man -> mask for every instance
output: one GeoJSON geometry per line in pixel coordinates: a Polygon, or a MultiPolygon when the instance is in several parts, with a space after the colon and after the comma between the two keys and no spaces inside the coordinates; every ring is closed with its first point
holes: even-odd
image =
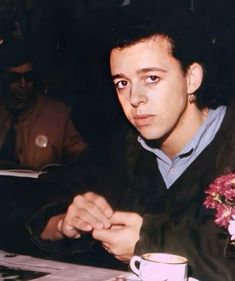
{"type": "Polygon", "coordinates": [[[37,251],[32,244],[25,233],[24,223],[31,215],[34,209],[38,209],[42,202],[48,202],[50,194],[54,194],[52,189],[65,195],[69,193],[69,188],[64,186],[65,190],[59,190],[58,186],[53,189],[53,182],[56,177],[54,173],[62,173],[66,166],[80,161],[85,150],[86,145],[79,133],[75,128],[70,118],[71,108],[58,100],[51,98],[44,93],[35,74],[35,66],[22,45],[17,49],[14,45],[14,49],[7,58],[8,67],[5,71],[3,79],[3,90],[0,96],[0,164],[1,168],[15,168],[32,169],[37,171],[48,165],[52,164],[60,167],[51,169],[46,178],[51,178],[45,184],[43,183],[45,177],[42,176],[37,179],[32,179],[0,176],[1,208],[3,227],[0,236],[0,248],[14,252],[18,252],[36,255],[37,251]],[[53,170],[53,177],[50,176],[53,170]],[[18,239],[15,238],[17,234],[18,239]]]}
{"type": "MultiPolygon", "coordinates": [[[[111,178],[114,188],[126,189],[121,199],[122,203],[117,207],[113,205],[112,200],[93,192],[88,192],[75,196],[72,203],[68,205],[67,212],[59,212],[44,223],[40,229],[40,242],[61,241],[66,237],[80,242],[87,236],[83,233],[90,233],[94,239],[100,242],[104,249],[123,262],[128,262],[133,255],[148,252],[168,252],[185,256],[189,262],[189,276],[208,281],[225,280],[233,281],[235,271],[233,261],[228,255],[228,235],[214,224],[214,214],[205,209],[203,202],[205,198],[205,190],[216,177],[234,169],[235,162],[233,141],[235,134],[233,127],[234,109],[226,106],[229,82],[225,64],[221,75],[218,60],[222,58],[216,52],[215,40],[206,38],[202,33],[202,28],[192,15],[171,13],[159,10],[155,17],[154,23],[146,23],[129,28],[125,26],[123,32],[116,31],[118,40],[112,45],[110,56],[110,65],[112,77],[119,101],[128,120],[138,132],[138,142],[129,137],[127,169],[128,182],[119,178],[124,164],[119,169],[115,168],[111,178]]],[[[116,156],[114,151],[113,162],[117,162],[116,156]]],[[[118,154],[122,154],[119,147],[118,154]]]]}
{"type": "Polygon", "coordinates": [[[70,114],[71,110],[68,106],[57,100],[51,98],[42,93],[37,86],[38,81],[36,79],[33,64],[26,54],[18,54],[13,55],[15,61],[11,62],[6,72],[5,81],[6,86],[1,98],[0,109],[0,160],[2,165],[7,167],[9,165],[17,167],[24,167],[39,170],[46,165],[51,164],[66,164],[74,162],[85,148],[85,144],[80,135],[75,128],[70,119],[70,114]]]}

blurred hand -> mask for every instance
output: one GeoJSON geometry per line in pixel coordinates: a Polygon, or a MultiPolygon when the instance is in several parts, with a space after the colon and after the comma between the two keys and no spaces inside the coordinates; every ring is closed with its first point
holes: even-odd
{"type": "Polygon", "coordinates": [[[78,238],[81,236],[81,232],[88,232],[93,230],[97,230],[106,229],[110,227],[111,223],[110,219],[113,214],[113,211],[111,207],[104,197],[92,192],[88,192],[83,195],[77,195],[74,199],[71,205],[69,206],[65,217],[60,220],[57,225],[58,230],[65,236],[71,238],[78,238]]]}
{"type": "Polygon", "coordinates": [[[110,219],[112,226],[108,229],[94,229],[92,233],[94,239],[101,241],[102,245],[108,252],[112,254],[119,260],[126,262],[128,262],[133,255],[136,242],[139,240],[139,233],[143,220],[141,216],[136,213],[122,212],[116,211],[110,219]]]}

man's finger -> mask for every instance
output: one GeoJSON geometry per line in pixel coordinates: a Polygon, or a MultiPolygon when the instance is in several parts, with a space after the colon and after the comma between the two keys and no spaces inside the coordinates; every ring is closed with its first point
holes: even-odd
{"type": "Polygon", "coordinates": [[[113,244],[115,241],[115,237],[117,234],[117,233],[119,230],[122,231],[120,228],[118,229],[110,229],[94,230],[92,233],[93,238],[102,242],[108,245],[111,244],[113,244]]]}
{"type": "Polygon", "coordinates": [[[63,221],[64,220],[60,220],[57,227],[60,232],[64,234],[63,235],[69,238],[80,238],[81,234],[80,233],[77,229],[63,221]]]}
{"type": "Polygon", "coordinates": [[[86,198],[86,199],[94,204],[99,207],[102,212],[109,218],[112,216],[113,212],[113,211],[110,205],[104,197],[92,192],[88,192],[84,194],[84,198],[86,198]]]}
{"type": "Polygon", "coordinates": [[[134,223],[138,220],[140,216],[138,214],[129,212],[124,212],[116,211],[110,219],[111,224],[114,225],[126,225],[134,223]]]}
{"type": "MultiPolygon", "coordinates": [[[[97,206],[94,199],[94,201],[90,201],[84,196],[79,195],[75,197],[73,202],[68,209],[68,217],[78,218],[84,222],[89,224],[94,228],[96,229],[109,228],[111,224],[110,223],[109,219],[107,217],[103,212],[98,205],[97,206]]],[[[70,224],[72,224],[76,223],[76,221],[74,221],[70,224]]]]}

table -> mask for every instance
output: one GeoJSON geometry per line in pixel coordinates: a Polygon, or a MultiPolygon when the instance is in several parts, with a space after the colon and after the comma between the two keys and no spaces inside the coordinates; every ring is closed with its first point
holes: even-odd
{"type": "Polygon", "coordinates": [[[79,265],[48,260],[24,255],[20,255],[3,251],[0,250],[0,280],[7,280],[7,279],[19,281],[27,281],[31,280],[44,281],[50,281],[54,280],[59,281],[90,281],[88,280],[97,281],[136,281],[139,279],[132,274],[127,272],[126,272],[109,269],[92,267],[90,266],[79,265]]]}
{"type": "MultiPolygon", "coordinates": [[[[133,273],[109,269],[66,263],[50,260],[49,260],[11,253],[0,250],[0,281],[6,280],[25,281],[94,281],[140,281],[133,273]]],[[[188,281],[200,281],[189,276],[188,281]]]]}

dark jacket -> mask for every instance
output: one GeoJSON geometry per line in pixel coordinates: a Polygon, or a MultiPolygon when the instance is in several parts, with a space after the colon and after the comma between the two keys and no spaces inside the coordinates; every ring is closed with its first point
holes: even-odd
{"type": "MultiPolygon", "coordinates": [[[[233,124],[235,117],[235,109],[232,105],[227,111],[221,126],[214,139],[177,180],[170,189],[167,189],[158,168],[154,154],[145,150],[137,143],[136,138],[129,137],[126,141],[128,145],[122,148],[124,153],[120,153],[120,142],[116,156],[113,148],[113,162],[107,175],[112,181],[112,194],[110,198],[118,209],[133,211],[142,215],[144,219],[140,234],[140,239],[135,246],[135,254],[141,254],[147,252],[167,252],[185,256],[189,262],[189,274],[201,281],[233,281],[235,274],[234,257],[235,249],[228,246],[228,234],[222,229],[215,225],[213,211],[207,209],[202,205],[205,198],[205,190],[215,178],[234,169],[235,165],[235,128],[233,124]]],[[[53,249],[59,251],[61,245],[51,244],[40,240],[38,235],[45,224],[40,223],[47,213],[47,218],[56,210],[52,208],[48,214],[48,209],[38,213],[28,225],[34,240],[41,246],[46,245],[47,250],[53,249]]],[[[82,239],[78,241],[72,241],[74,252],[77,244],[82,243],[82,239]]]]}
{"type": "Polygon", "coordinates": [[[235,269],[234,264],[235,260],[231,257],[235,252],[235,248],[233,249],[228,246],[228,236],[225,230],[219,227],[214,224],[215,215],[213,211],[207,209],[202,205],[205,198],[205,190],[214,179],[223,174],[232,171],[235,166],[235,133],[233,122],[235,115],[234,109],[230,108],[227,113],[220,129],[214,139],[168,190],[157,167],[155,155],[141,148],[135,162],[134,169],[133,183],[128,191],[126,206],[131,206],[131,210],[136,211],[144,216],[143,224],[140,233],[140,239],[136,245],[135,250],[136,255],[148,252],[169,252],[187,257],[190,267],[190,275],[202,281],[232,281],[235,277],[235,269]]]}

